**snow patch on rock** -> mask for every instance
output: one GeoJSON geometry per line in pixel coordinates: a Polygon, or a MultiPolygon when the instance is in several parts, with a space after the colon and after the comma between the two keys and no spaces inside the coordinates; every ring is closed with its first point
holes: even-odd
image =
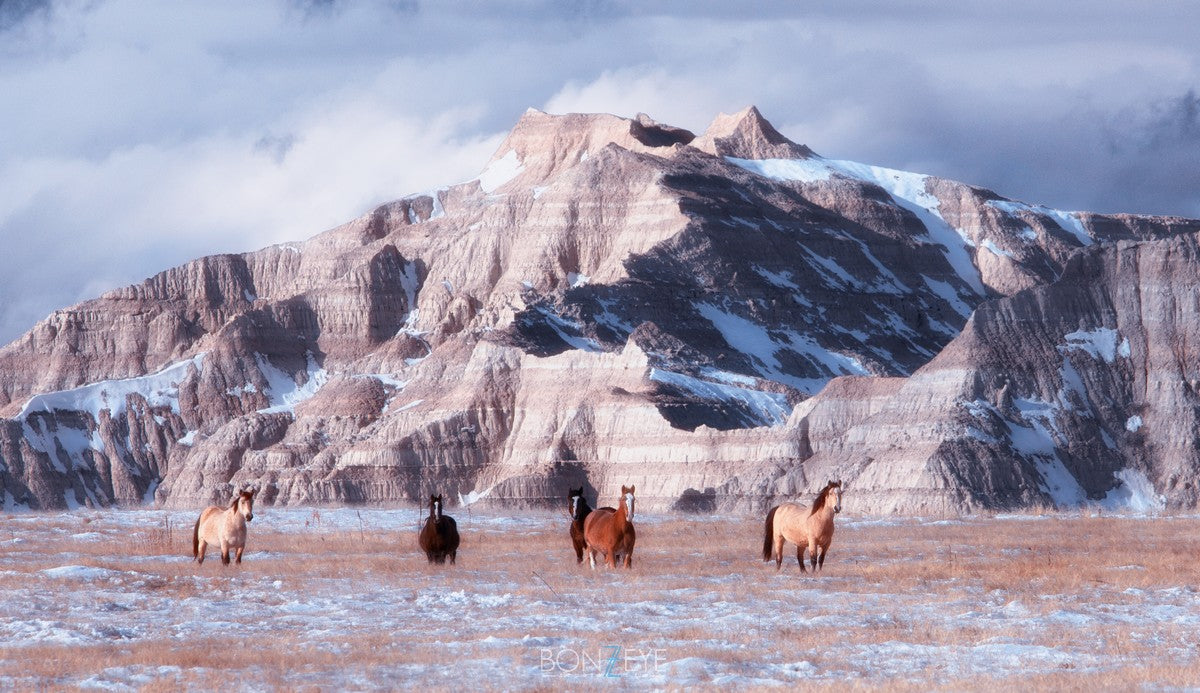
{"type": "Polygon", "coordinates": [[[170,407],[172,411],[178,414],[179,383],[186,377],[189,367],[201,368],[205,354],[201,353],[190,359],[170,365],[152,374],[126,379],[106,380],[72,389],[35,395],[28,400],[15,418],[23,420],[32,412],[61,410],[87,412],[97,419],[101,410],[108,409],[114,418],[124,412],[127,395],[140,394],[151,407],[170,407]]]}
{"type": "Polygon", "coordinates": [[[481,189],[486,193],[490,194],[519,175],[524,170],[524,166],[515,150],[511,150],[502,157],[490,163],[478,177],[481,189]]]}
{"type": "Polygon", "coordinates": [[[786,422],[791,412],[785,394],[769,393],[729,384],[714,383],[684,374],[651,367],[649,377],[651,381],[668,384],[702,399],[723,402],[749,411],[760,425],[767,426],[781,425],[786,422]]]}
{"type": "Polygon", "coordinates": [[[1118,333],[1116,329],[1102,327],[1089,330],[1080,330],[1063,335],[1067,343],[1058,347],[1060,351],[1078,350],[1086,352],[1094,358],[1100,359],[1107,363],[1113,363],[1118,353],[1124,357],[1128,357],[1130,350],[1127,338],[1118,345],[1118,333]]]}
{"type": "MultiPolygon", "coordinates": [[[[1039,205],[1031,205],[1010,200],[989,200],[987,204],[1001,211],[1011,214],[1029,213],[1039,215],[1048,218],[1061,228],[1074,236],[1082,246],[1094,245],[1095,240],[1083,224],[1078,213],[1058,210],[1039,205]]],[[[1037,233],[1033,233],[1034,239],[1037,233]]]]}
{"type": "Polygon", "coordinates": [[[308,351],[306,358],[305,380],[301,385],[289,374],[275,366],[263,354],[255,353],[255,359],[263,376],[268,382],[267,393],[271,406],[258,411],[263,414],[286,412],[295,415],[295,407],[315,395],[328,379],[328,372],[318,366],[312,353],[308,351]]]}
{"type": "Polygon", "coordinates": [[[1106,495],[1101,504],[1105,508],[1113,510],[1124,510],[1136,513],[1150,513],[1162,511],[1165,507],[1165,498],[1156,492],[1152,483],[1143,471],[1132,469],[1122,469],[1115,474],[1116,479],[1121,483],[1106,495]]]}
{"type": "Polygon", "coordinates": [[[925,227],[930,241],[942,247],[947,260],[960,278],[980,297],[986,294],[979,271],[967,249],[974,244],[966,233],[950,225],[940,214],[940,200],[927,190],[927,175],[842,160],[831,160],[818,157],[795,160],[750,160],[726,157],[731,164],[773,180],[809,183],[827,181],[835,174],[873,184],[885,190],[897,205],[915,215],[925,227]]]}

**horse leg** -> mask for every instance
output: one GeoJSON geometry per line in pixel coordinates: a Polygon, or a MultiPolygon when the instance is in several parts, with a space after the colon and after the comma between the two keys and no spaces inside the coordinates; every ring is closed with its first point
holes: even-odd
{"type": "Polygon", "coordinates": [[[818,569],[818,546],[815,541],[810,541],[808,546],[810,563],[814,573],[816,573],[818,569]]]}
{"type": "Polygon", "coordinates": [[[774,541],[772,555],[776,560],[777,566],[777,570],[781,569],[783,553],[784,538],[781,533],[775,536],[774,541]]]}
{"type": "Polygon", "coordinates": [[[806,549],[805,545],[797,544],[797,557],[800,569],[802,573],[807,573],[805,562],[804,553],[806,549]]]}
{"type": "Polygon", "coordinates": [[[453,566],[456,562],[456,549],[455,549],[450,552],[450,562],[453,566]]]}
{"type": "Polygon", "coordinates": [[[595,550],[590,546],[588,546],[587,550],[588,560],[591,568],[594,572],[596,565],[595,554],[595,550]]]}
{"type": "Polygon", "coordinates": [[[221,553],[222,563],[227,566],[230,562],[230,547],[227,541],[223,540],[221,542],[221,553]]]}
{"type": "Polygon", "coordinates": [[[606,566],[612,569],[616,568],[616,547],[610,550],[605,553],[606,566]]]}
{"type": "Polygon", "coordinates": [[[826,545],[821,547],[820,555],[818,561],[818,567],[823,569],[823,565],[824,559],[829,545],[826,545]]]}
{"type": "Polygon", "coordinates": [[[201,539],[198,544],[197,554],[196,559],[201,566],[204,561],[206,553],[207,546],[207,542],[201,539]]]}
{"type": "Polygon", "coordinates": [[[238,547],[235,552],[236,558],[235,563],[240,565],[242,558],[243,550],[244,552],[244,547],[238,547]]]}

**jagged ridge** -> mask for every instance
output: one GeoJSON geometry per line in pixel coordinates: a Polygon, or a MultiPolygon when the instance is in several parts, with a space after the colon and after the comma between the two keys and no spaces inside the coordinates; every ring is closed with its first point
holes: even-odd
{"type": "MultiPolygon", "coordinates": [[[[1003,440],[956,463],[954,474],[921,472],[938,457],[912,451],[913,467],[863,460],[875,442],[859,424],[889,407],[930,417],[930,431],[953,430],[960,413],[927,394],[901,407],[895,399],[929,378],[930,360],[955,339],[976,307],[1053,282],[1079,248],[1113,241],[1167,237],[1200,229],[1191,220],[1065,213],[1003,199],[990,191],[932,177],[828,159],[786,139],[753,108],[721,116],[700,136],[641,117],[526,112],[477,180],[398,200],[306,242],[202,259],[52,315],[0,354],[0,476],[6,503],[39,507],[143,502],[189,505],[218,500],[235,484],[258,483],[263,503],[378,502],[416,498],[435,489],[470,500],[541,504],[586,479],[599,492],[634,481],[646,507],[704,508],[762,503],[804,488],[807,468],[845,470],[880,509],[929,510],[925,495],[949,509],[1052,501],[1037,463],[1013,466],[1003,440]]],[[[1107,461],[1085,496],[1112,491],[1114,462],[1107,461]]],[[[940,451],[947,440],[931,434],[922,442],[940,451]]]]}

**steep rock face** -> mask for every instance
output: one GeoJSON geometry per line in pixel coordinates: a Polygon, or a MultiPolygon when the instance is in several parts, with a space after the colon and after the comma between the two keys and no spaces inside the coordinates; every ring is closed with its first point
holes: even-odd
{"type": "MultiPolygon", "coordinates": [[[[1020,430],[1004,439],[999,421],[1027,421],[1029,392],[1010,384],[1012,403],[994,392],[1008,361],[981,375],[982,348],[960,346],[996,310],[1057,279],[1080,249],[1099,258],[1097,244],[1171,237],[1200,230],[1197,221],[1062,212],[1003,199],[990,191],[932,177],[826,158],[786,139],[753,108],[717,119],[701,136],[639,116],[525,114],[476,180],[397,200],[304,242],[195,261],[50,316],[0,352],[0,477],[6,506],[55,507],[155,501],[180,507],[220,500],[239,484],[259,485],[265,503],[379,502],[412,499],[435,490],[482,503],[547,504],[580,482],[607,499],[622,483],[636,483],[644,508],[704,510],[760,505],[799,492],[828,472],[852,478],[869,507],[924,512],[1045,502],[1052,494],[1038,476],[1052,457],[1077,478],[1089,499],[1112,492],[1115,476],[1139,463],[1155,486],[1173,482],[1126,450],[1110,424],[1059,423],[1066,451],[1030,457],[1020,430]],[[1085,461],[1102,431],[1120,450],[1085,461]],[[962,440],[966,417],[977,414],[979,435],[962,440]]],[[[1098,403],[1123,381],[1082,375],[1081,388],[1098,403]]],[[[1022,323],[997,321],[1018,352],[1022,323]]],[[[1070,312],[1055,305],[1040,321],[1070,312]]],[[[1161,405],[1186,406],[1183,394],[1161,405]]],[[[1040,370],[1019,383],[1031,388],[1040,370]]]]}
{"type": "MultiPolygon", "coordinates": [[[[929,512],[967,508],[1043,506],[1071,507],[1082,503],[1143,509],[1196,507],[1197,499],[1198,418],[1197,297],[1200,286],[1200,235],[1187,234],[1168,239],[1097,246],[1074,255],[1058,281],[981,305],[962,332],[944,351],[910,378],[874,412],[824,427],[825,442],[803,466],[809,476],[835,475],[848,481],[860,503],[876,511],[929,512]]],[[[819,422],[825,392],[806,403],[819,422]]]]}

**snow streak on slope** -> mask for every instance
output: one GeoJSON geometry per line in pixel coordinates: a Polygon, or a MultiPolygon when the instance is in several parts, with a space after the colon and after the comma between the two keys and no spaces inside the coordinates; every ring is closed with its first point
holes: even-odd
{"type": "Polygon", "coordinates": [[[929,176],[848,161],[823,159],[819,157],[797,160],[751,160],[727,157],[730,163],[765,177],[782,181],[817,182],[829,180],[835,174],[877,185],[886,191],[898,205],[914,214],[926,228],[930,241],[943,247],[947,260],[960,278],[979,296],[987,295],[978,271],[966,246],[974,245],[963,232],[950,226],[939,212],[940,202],[937,197],[928,192],[926,182],[929,176]]]}
{"type": "Polygon", "coordinates": [[[701,316],[710,321],[730,346],[748,356],[758,367],[760,374],[772,380],[790,385],[808,394],[813,394],[821,389],[831,377],[842,375],[868,375],[869,371],[856,359],[824,348],[809,336],[790,331],[786,332],[787,342],[780,344],[764,326],[710,304],[701,302],[694,305],[701,316]],[[785,349],[801,354],[825,377],[802,378],[784,372],[776,353],[785,349]]]}
{"type": "Polygon", "coordinates": [[[755,424],[768,426],[779,425],[786,422],[791,410],[784,395],[775,393],[769,393],[729,384],[714,383],[683,374],[656,368],[652,368],[649,376],[650,380],[670,385],[702,399],[719,401],[751,412],[755,419],[755,424]]]}
{"type": "Polygon", "coordinates": [[[317,365],[313,355],[310,351],[306,356],[307,364],[305,374],[306,378],[304,384],[297,384],[292,376],[275,366],[264,355],[256,353],[255,358],[261,372],[268,383],[268,394],[272,406],[260,410],[259,413],[272,413],[287,412],[295,415],[295,406],[313,397],[328,379],[328,373],[317,365]]]}
{"type": "Polygon", "coordinates": [[[200,370],[205,354],[201,353],[190,359],[169,366],[153,374],[125,379],[102,381],[73,389],[36,395],[30,398],[15,418],[23,420],[32,412],[61,410],[88,412],[96,419],[101,411],[107,408],[114,417],[124,412],[127,395],[140,394],[151,407],[168,406],[178,414],[178,384],[185,378],[190,365],[200,370]]]}
{"type": "Polygon", "coordinates": [[[511,150],[502,157],[489,164],[478,178],[482,191],[490,194],[517,176],[524,170],[524,166],[515,150],[511,150]]]}
{"type": "Polygon", "coordinates": [[[1097,328],[1092,330],[1081,330],[1065,334],[1066,344],[1058,347],[1060,351],[1078,350],[1088,353],[1094,358],[1102,360],[1106,363],[1113,363],[1117,355],[1126,358],[1130,356],[1130,345],[1127,337],[1118,345],[1118,331],[1111,328],[1097,328]]]}
{"type": "Polygon", "coordinates": [[[1134,469],[1122,469],[1116,473],[1117,479],[1121,482],[1119,486],[1109,492],[1100,504],[1108,510],[1128,511],[1145,514],[1161,512],[1165,507],[1165,500],[1163,496],[1157,493],[1145,473],[1134,469]]]}
{"type": "Polygon", "coordinates": [[[1084,226],[1077,213],[1058,210],[1039,205],[1031,205],[1009,200],[990,200],[987,204],[995,208],[1010,214],[1028,213],[1035,214],[1051,219],[1061,228],[1074,236],[1082,246],[1094,245],[1095,240],[1084,226]]]}

